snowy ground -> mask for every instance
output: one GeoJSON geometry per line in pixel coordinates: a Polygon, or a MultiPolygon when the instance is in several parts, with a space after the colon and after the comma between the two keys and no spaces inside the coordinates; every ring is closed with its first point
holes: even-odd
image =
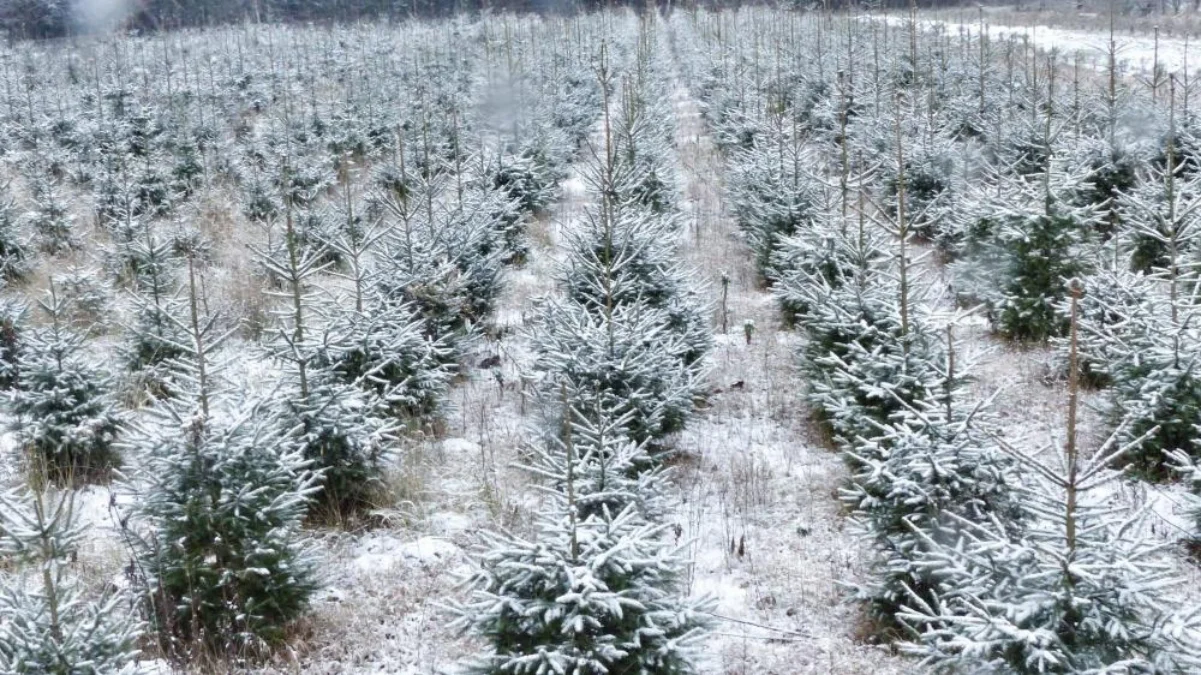
{"type": "MultiPolygon", "coordinates": [[[[1033,47],[1046,52],[1054,50],[1067,59],[1074,59],[1078,54],[1082,66],[1102,70],[1107,69],[1110,37],[1108,32],[1080,30],[1042,26],[993,25],[985,21],[984,30],[990,39],[1001,41],[1011,39],[1022,41],[1028,40],[1033,47]]],[[[1187,71],[1196,72],[1200,58],[1196,40],[1190,41],[1186,38],[1159,37],[1158,41],[1154,35],[1136,35],[1116,34],[1114,40],[1119,67],[1129,74],[1149,74],[1157,62],[1166,73],[1182,74],[1187,71]]],[[[982,30],[979,22],[936,19],[918,19],[918,25],[922,30],[941,29],[952,35],[965,34],[975,38],[982,30]]],[[[910,19],[891,15],[886,20],[892,26],[907,26],[910,19]]]]}
{"type": "MultiPolygon", "coordinates": [[[[808,426],[801,382],[795,369],[795,334],[779,329],[777,307],[769,294],[758,286],[750,253],[722,205],[721,160],[703,125],[697,103],[681,84],[673,96],[685,200],[685,256],[718,297],[722,272],[730,277],[728,334],[719,334],[714,355],[710,406],[699,413],[679,439],[678,448],[686,455],[675,473],[681,499],[679,518],[684,518],[695,559],[694,591],[715,594],[723,620],[706,648],[706,673],[911,673],[915,665],[855,640],[858,613],[839,584],[860,579],[866,558],[840,512],[835,490],[846,473],[842,462],[808,426]],[[745,340],[742,325],[748,319],[757,327],[749,345],[745,340]]],[[[714,310],[720,333],[720,306],[714,310]]]]}

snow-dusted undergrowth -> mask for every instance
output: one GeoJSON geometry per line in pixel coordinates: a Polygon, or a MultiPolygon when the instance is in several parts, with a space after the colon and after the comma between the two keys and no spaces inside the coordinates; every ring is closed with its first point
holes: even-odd
{"type": "Polygon", "coordinates": [[[39,672],[90,659],[110,671],[748,673],[911,672],[930,666],[978,672],[1091,672],[1106,666],[1185,671],[1196,666],[1195,485],[1201,382],[1196,375],[1201,148],[1187,94],[1185,44],[1161,39],[1150,76],[1144,43],[1047,29],[1012,30],[932,20],[755,8],[735,11],[607,12],[563,18],[504,15],[326,28],[260,25],[9,47],[0,79],[0,387],[4,388],[0,516],[0,671],[39,672]]]}

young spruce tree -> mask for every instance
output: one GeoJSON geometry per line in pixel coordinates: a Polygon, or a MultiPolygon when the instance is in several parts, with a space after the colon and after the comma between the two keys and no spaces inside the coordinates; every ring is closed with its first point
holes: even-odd
{"type": "Polygon", "coordinates": [[[0,672],[15,675],[71,675],[112,673],[122,675],[136,675],[141,672],[135,663],[138,642],[143,627],[134,615],[129,598],[114,591],[89,600],[79,582],[70,573],[87,528],[80,521],[73,491],[56,492],[42,485],[38,490],[25,493],[0,493],[0,559],[20,565],[12,576],[0,583],[0,672]]]}
{"type": "Polygon", "coordinates": [[[25,332],[18,352],[16,388],[12,392],[13,429],[32,469],[45,472],[45,477],[60,484],[101,480],[121,462],[115,443],[123,425],[122,418],[114,406],[108,376],[90,360],[83,347],[83,338],[67,326],[68,304],[57,291],[53,279],[46,296],[37,303],[49,322],[47,326],[25,332]]]}
{"type": "Polygon", "coordinates": [[[255,655],[284,639],[288,625],[302,615],[317,585],[314,558],[298,532],[310,498],[320,489],[319,478],[268,404],[231,398],[219,380],[218,348],[228,334],[219,332],[216,317],[202,315],[194,262],[189,261],[188,341],[179,371],[177,399],[156,405],[131,442],[146,460],[131,488],[136,498],[135,514],[144,529],[138,552],[151,623],[166,655],[183,662],[215,655],[235,658],[255,655]]]}

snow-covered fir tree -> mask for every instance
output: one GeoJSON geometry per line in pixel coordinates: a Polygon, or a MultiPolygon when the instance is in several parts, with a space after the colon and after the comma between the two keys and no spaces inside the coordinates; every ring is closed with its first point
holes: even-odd
{"type": "Polygon", "coordinates": [[[34,202],[32,210],[25,215],[25,221],[39,249],[46,254],[55,255],[80,248],[81,243],[75,231],[73,216],[70,212],[58,187],[49,179],[39,176],[31,187],[34,202]]]}
{"type": "MultiPolygon", "coordinates": [[[[466,325],[483,323],[493,312],[501,289],[503,263],[512,256],[506,245],[506,229],[516,206],[497,192],[479,184],[473,184],[465,187],[454,207],[438,222],[434,222],[436,244],[445,259],[453,263],[465,294],[460,305],[463,314],[457,322],[466,325]]],[[[456,325],[457,330],[464,329],[456,325]]]]}
{"type": "Polygon", "coordinates": [[[548,208],[556,193],[554,169],[536,148],[528,148],[517,154],[507,154],[497,159],[496,166],[490,166],[491,188],[496,191],[515,207],[498,213],[498,221],[507,253],[506,262],[521,264],[525,261],[529,252],[528,245],[524,240],[524,218],[541,212],[548,208]]]}
{"type": "Polygon", "coordinates": [[[321,488],[317,476],[307,469],[308,462],[279,432],[279,421],[263,405],[227,411],[225,420],[208,420],[202,411],[187,419],[166,408],[154,425],[143,426],[134,441],[147,455],[138,515],[150,527],[140,557],[152,623],[164,651],[181,661],[201,657],[207,652],[253,655],[282,640],[290,623],[302,615],[317,584],[315,563],[298,530],[310,496],[321,488]]]}
{"type": "Polygon", "coordinates": [[[1138,147],[1130,147],[1121,144],[1114,146],[1105,139],[1088,139],[1074,151],[1080,163],[1088,169],[1088,177],[1077,192],[1076,200],[1083,205],[1090,205],[1101,210],[1097,223],[1098,233],[1104,238],[1111,237],[1123,229],[1124,219],[1120,204],[1122,195],[1134,190],[1139,183],[1138,168],[1143,159],[1138,147]]]}
{"type": "Polygon", "coordinates": [[[654,522],[660,521],[667,512],[664,477],[665,470],[656,466],[644,443],[631,442],[627,429],[633,413],[618,414],[604,410],[597,410],[585,402],[577,404],[568,403],[568,413],[556,410],[551,420],[562,419],[563,424],[542,434],[541,442],[530,446],[527,451],[529,457],[521,465],[523,469],[543,480],[546,489],[564,493],[569,475],[576,495],[574,504],[580,519],[605,513],[619,513],[632,503],[642,517],[654,522]],[[573,463],[569,473],[567,463],[573,463]]]}
{"type": "Polygon", "coordinates": [[[449,364],[454,360],[453,350],[444,341],[429,337],[423,318],[409,305],[395,303],[385,298],[368,296],[363,311],[344,311],[335,316],[317,348],[317,365],[328,369],[344,382],[361,387],[384,400],[394,415],[419,424],[432,419],[443,409],[454,368],[449,364]]]}
{"type": "Polygon", "coordinates": [[[22,226],[22,222],[14,200],[7,192],[6,186],[0,186],[0,278],[10,281],[19,280],[28,273],[33,251],[22,226]]]}
{"type": "Polygon", "coordinates": [[[992,213],[972,228],[975,240],[967,243],[977,252],[954,264],[959,289],[970,297],[988,304],[991,322],[1002,335],[1016,340],[1033,341],[1064,335],[1067,329],[1066,320],[1057,309],[1066,296],[1066,280],[1089,273],[1091,265],[1086,246],[1095,230],[1098,215],[1092,207],[1077,207],[1059,194],[1061,190],[1070,192],[1075,176],[1052,172],[1052,176],[1041,174],[1029,179],[1017,178],[1005,183],[1006,196],[993,204],[992,213]]]}
{"type": "Polygon", "coordinates": [[[115,443],[123,425],[122,417],[115,407],[109,378],[84,348],[84,337],[68,328],[68,304],[52,281],[46,296],[36,303],[49,323],[41,327],[25,331],[18,349],[16,386],[11,393],[12,425],[30,468],[45,471],[47,477],[59,483],[84,482],[104,479],[121,461],[115,443]]]}
{"type": "Polygon", "coordinates": [[[184,351],[178,344],[186,339],[186,324],[182,305],[176,296],[178,285],[176,277],[181,259],[170,239],[157,236],[150,223],[141,223],[140,232],[131,232],[129,240],[120,247],[118,255],[119,277],[127,280],[134,292],[133,301],[135,306],[133,320],[126,328],[126,339],[120,350],[126,369],[134,374],[146,391],[156,397],[172,395],[166,385],[173,363],[184,351]]]}
{"type": "Polygon", "coordinates": [[[778,271],[778,278],[772,289],[780,304],[784,319],[791,325],[804,325],[809,314],[827,291],[834,292],[848,284],[865,285],[876,269],[885,263],[889,255],[885,234],[868,219],[865,199],[862,195],[854,206],[855,214],[844,219],[828,211],[810,227],[788,237],[781,238],[773,255],[773,263],[778,271]]]}
{"type": "Polygon", "coordinates": [[[338,522],[378,504],[384,487],[384,468],[394,456],[397,442],[398,423],[390,417],[385,400],[372,392],[342,381],[329,371],[314,369],[307,382],[307,392],[280,405],[281,425],[295,424],[285,443],[294,444],[310,465],[320,473],[320,492],[311,500],[310,515],[319,521],[338,522]]]}
{"type": "Polygon", "coordinates": [[[875,578],[857,590],[859,598],[869,603],[871,612],[886,625],[896,626],[895,613],[912,603],[911,595],[929,600],[948,590],[935,570],[924,566],[919,559],[929,540],[953,544],[965,523],[989,523],[995,518],[1017,530],[1022,517],[1012,495],[1018,483],[1012,460],[997,447],[987,401],[969,403],[963,390],[971,371],[963,364],[956,364],[954,345],[948,345],[946,362],[940,372],[943,388],[938,400],[923,400],[902,410],[887,423],[879,424],[873,436],[856,438],[846,452],[857,468],[841,496],[873,546],[875,578]]]}
{"type": "Polygon", "coordinates": [[[160,236],[154,224],[148,221],[131,220],[114,227],[114,248],[109,257],[108,266],[117,281],[137,292],[143,292],[155,299],[171,293],[176,287],[175,273],[180,268],[180,259],[170,238],[160,236]]]}
{"type": "Polygon", "coordinates": [[[19,379],[19,364],[27,311],[27,306],[23,301],[10,299],[0,302],[0,390],[10,390],[17,386],[19,379]]]}
{"type": "Polygon", "coordinates": [[[1177,161],[1178,150],[1175,138],[1175,111],[1173,106],[1169,121],[1169,132],[1164,151],[1166,156],[1162,163],[1150,162],[1138,185],[1120,194],[1116,204],[1126,227],[1123,234],[1130,251],[1130,265],[1133,270],[1146,273],[1158,272],[1170,280],[1181,275],[1187,265],[1185,261],[1194,250],[1198,234],[1196,223],[1201,205],[1201,176],[1186,171],[1187,164],[1177,161]]]}
{"type": "Polygon", "coordinates": [[[178,375],[180,394],[171,401],[158,404],[137,427],[129,443],[145,460],[128,487],[135,497],[135,530],[141,534],[137,551],[148,612],[161,649],[172,658],[185,662],[215,653],[237,657],[259,654],[285,637],[288,625],[303,614],[317,585],[315,561],[299,530],[311,498],[320,488],[320,478],[268,402],[233,399],[220,381],[221,362],[216,359],[216,348],[226,337],[213,317],[203,317],[194,264],[189,269],[189,338],[178,375]]]}
{"type": "Polygon", "coordinates": [[[325,260],[328,272],[334,276],[348,281],[352,286],[353,307],[356,312],[363,312],[368,291],[372,287],[372,270],[378,246],[388,234],[388,229],[383,222],[369,222],[366,215],[355,215],[354,204],[348,196],[348,204],[341,215],[345,220],[340,227],[320,238],[317,242],[325,247],[325,260]]]}
{"type": "MultiPolygon", "coordinates": [[[[1028,476],[1015,496],[1027,518],[1021,536],[1013,536],[1001,517],[979,525],[962,518],[959,538],[949,543],[925,537],[927,549],[917,563],[946,582],[946,590],[931,601],[911,593],[909,606],[898,615],[913,628],[916,636],[908,649],[930,665],[945,669],[1031,673],[1064,672],[1183,672],[1197,667],[1196,627],[1187,612],[1175,613],[1169,590],[1181,582],[1164,556],[1164,546],[1150,539],[1145,511],[1114,505],[1107,499],[1108,488],[1122,476],[1110,466],[1144,439],[1123,445],[1112,435],[1104,445],[1089,452],[1078,439],[1078,365],[1073,344],[1065,439],[1037,455],[1005,444],[1005,450],[1019,462],[1028,476]]],[[[1070,317],[1074,342],[1077,316],[1073,306],[1070,317]]]]}
{"type": "Polygon", "coordinates": [[[273,357],[285,366],[285,395],[277,412],[280,425],[293,431],[288,441],[321,478],[321,490],[313,501],[313,515],[335,521],[368,507],[381,490],[384,460],[391,454],[396,423],[386,417],[388,400],[369,388],[357,387],[321,358],[320,344],[315,338],[313,286],[327,267],[324,244],[319,242],[304,248],[294,227],[293,201],[286,202],[284,244],[276,254],[261,253],[261,261],[270,276],[280,280],[282,289],[274,294],[282,307],[276,312],[279,325],[277,335],[270,347],[273,357]]]}
{"type": "Polygon", "coordinates": [[[779,148],[756,148],[744,151],[745,155],[736,157],[731,162],[735,168],[730,180],[732,209],[754,252],[757,268],[765,280],[773,282],[780,272],[772,261],[779,248],[782,240],[811,230],[814,220],[819,217],[821,202],[820,191],[813,185],[810,177],[803,174],[800,168],[806,159],[795,144],[781,140],[779,148]]]}
{"type": "Polygon", "coordinates": [[[620,209],[610,217],[589,218],[569,239],[569,256],[562,274],[567,297],[598,315],[624,306],[642,306],[663,312],[669,330],[678,335],[688,348],[682,357],[686,365],[696,368],[711,347],[712,338],[704,302],[695,280],[678,262],[673,242],[678,238],[678,224],[671,219],[646,213],[640,209],[620,209]]]}
{"type": "Polygon", "coordinates": [[[1106,388],[1104,413],[1123,443],[1142,437],[1142,442],[1125,454],[1121,460],[1143,479],[1164,480],[1173,476],[1167,453],[1180,450],[1196,455],[1195,427],[1201,420],[1201,383],[1197,371],[1197,350],[1201,343],[1193,300],[1189,298],[1172,299],[1166,287],[1154,278],[1127,272],[1134,283],[1126,289],[1138,293],[1136,297],[1101,298],[1080,304],[1108,314],[1109,323],[1092,322],[1085,325],[1084,352],[1091,360],[1102,359],[1106,388]]]}
{"type": "Polygon", "coordinates": [[[1134,295],[1126,304],[1109,300],[1104,308],[1121,320],[1100,326],[1087,325],[1093,343],[1100,343],[1106,358],[1106,371],[1110,379],[1108,414],[1113,425],[1121,429],[1120,440],[1127,443],[1151,431],[1151,435],[1124,457],[1143,478],[1164,479],[1173,475],[1165,453],[1182,450],[1195,454],[1194,426],[1201,421],[1201,380],[1197,372],[1197,346],[1201,344],[1196,297],[1199,290],[1193,251],[1201,231],[1197,224],[1201,211],[1201,191],[1196,180],[1183,175],[1181,164],[1174,170],[1151,168],[1141,188],[1121,196],[1132,269],[1149,272],[1146,277],[1131,275],[1140,283],[1130,285],[1127,297],[1134,295]]]}
{"type": "Polygon", "coordinates": [[[456,357],[465,342],[471,339],[492,309],[499,289],[500,274],[505,256],[494,214],[487,211],[439,211],[433,205],[436,186],[413,178],[404,168],[397,174],[389,174],[379,197],[383,212],[392,224],[390,235],[384,243],[385,253],[376,274],[376,283],[380,293],[394,303],[412,305],[424,320],[428,337],[456,346],[456,357]],[[415,188],[426,192],[416,195],[415,188]]]}
{"type": "MultiPolygon", "coordinates": [[[[642,117],[645,102],[634,83],[625,83],[620,100],[612,102],[612,73],[606,63],[600,70],[604,151],[595,155],[584,177],[598,202],[569,238],[567,259],[560,274],[566,299],[546,302],[532,337],[538,353],[532,368],[542,382],[540,393],[552,410],[563,396],[588,404],[575,412],[599,416],[588,421],[601,425],[604,416],[625,419],[626,435],[636,443],[657,442],[684,427],[707,367],[702,359],[712,343],[697,290],[688,275],[673,259],[676,222],[632,196],[637,187],[629,182],[631,167],[641,162],[638,153],[656,145],[646,137],[656,135],[656,126],[642,117]],[[620,103],[620,113],[611,109],[620,103]]],[[[571,407],[557,407],[563,425],[570,425],[571,407]]]]}
{"type": "Polygon", "coordinates": [[[814,327],[803,349],[802,367],[811,378],[807,397],[838,438],[848,440],[860,435],[874,435],[876,423],[885,423],[907,406],[939,396],[939,382],[932,364],[942,360],[938,342],[922,322],[915,321],[903,328],[891,294],[847,287],[842,291],[830,294],[822,303],[822,311],[815,311],[805,323],[814,327]]]}
{"type": "MultiPolygon", "coordinates": [[[[873,437],[878,431],[876,424],[890,422],[894,414],[926,400],[936,400],[940,388],[936,364],[944,362],[939,341],[915,310],[919,297],[929,288],[910,278],[913,262],[899,238],[891,238],[896,255],[890,255],[879,228],[861,220],[855,227],[829,233],[829,245],[804,253],[817,256],[818,264],[803,264],[783,278],[776,291],[787,307],[806,310],[792,315],[807,337],[801,352],[801,369],[809,376],[808,399],[839,442],[848,442],[860,436],[873,437]]],[[[793,254],[803,253],[794,246],[793,254]]]]}
{"type": "Polygon", "coordinates": [[[921,140],[913,147],[904,149],[901,155],[902,164],[899,169],[895,162],[886,165],[884,178],[885,188],[880,198],[888,214],[894,218],[898,217],[898,197],[904,193],[906,217],[911,221],[913,234],[929,240],[941,240],[945,238],[944,225],[954,206],[958,179],[956,158],[949,153],[953,146],[941,130],[930,129],[924,134],[921,129],[914,129],[912,133],[921,140]]]}
{"type": "Polygon", "coordinates": [[[659,59],[661,55],[655,51],[654,21],[642,21],[634,56],[635,77],[622,79],[607,118],[606,130],[609,135],[611,168],[610,181],[611,195],[621,206],[630,206],[657,215],[666,214],[675,208],[676,197],[668,161],[672,139],[671,115],[665,100],[655,95],[654,89],[661,77],[659,59]]]}
{"type": "Polygon", "coordinates": [[[83,673],[108,673],[132,675],[142,672],[137,665],[138,644],[143,628],[130,597],[120,592],[105,592],[97,597],[85,591],[74,563],[83,544],[86,526],[82,524],[73,491],[56,492],[44,486],[35,491],[0,492],[0,559],[17,566],[14,574],[0,582],[0,671],[17,675],[77,675],[83,673]]]}
{"type": "Polygon", "coordinates": [[[550,492],[536,518],[537,539],[527,539],[502,532],[486,535],[476,559],[479,569],[470,580],[473,591],[470,601],[450,605],[456,628],[477,634],[488,643],[488,653],[467,663],[470,672],[525,675],[549,672],[601,675],[617,672],[680,674],[695,672],[693,652],[709,623],[707,601],[683,597],[683,560],[669,540],[670,525],[649,523],[632,502],[615,514],[602,505],[600,512],[582,516],[576,500],[589,498],[573,475],[578,459],[568,444],[563,476],[555,477],[564,490],[550,492]]]}
{"type": "Polygon", "coordinates": [[[603,410],[608,414],[630,415],[627,427],[629,438],[637,442],[655,441],[680,430],[690,414],[699,384],[697,373],[685,364],[684,359],[690,348],[679,335],[670,331],[664,312],[640,305],[625,306],[601,313],[569,301],[547,304],[543,309],[543,318],[532,336],[538,353],[532,368],[544,381],[544,395],[557,401],[564,386],[570,400],[589,401],[590,407],[580,411],[603,410]]]}
{"type": "MultiPolygon", "coordinates": [[[[1088,292],[1078,303],[1080,329],[1078,338],[1081,385],[1088,387],[1106,387],[1113,384],[1113,374],[1125,368],[1125,361],[1131,357],[1138,358],[1138,351],[1126,348],[1126,343],[1138,333],[1127,330],[1148,320],[1148,313],[1163,316],[1163,307],[1167,305],[1162,288],[1154,279],[1144,274],[1131,271],[1127,262],[1112,241],[1100,252],[1103,258],[1086,280],[1088,292]]],[[[1053,339],[1063,366],[1063,373],[1067,372],[1069,340],[1065,337],[1053,339]]],[[[1060,306],[1061,313],[1067,317],[1071,301],[1068,297],[1060,306]]]]}

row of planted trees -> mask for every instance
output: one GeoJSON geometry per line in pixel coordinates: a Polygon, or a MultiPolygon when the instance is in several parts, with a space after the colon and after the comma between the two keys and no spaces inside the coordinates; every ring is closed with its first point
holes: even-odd
{"type": "Polygon", "coordinates": [[[693,673],[694,651],[709,622],[706,600],[689,599],[686,565],[669,521],[670,501],[662,463],[671,452],[670,436],[683,428],[701,391],[711,337],[709,314],[691,274],[677,262],[681,237],[671,111],[667,103],[669,65],[661,22],[653,14],[633,19],[593,56],[603,114],[581,171],[592,201],[580,220],[566,224],[556,294],[541,301],[540,318],[529,334],[536,353],[530,375],[537,387],[541,422],[522,464],[545,494],[529,537],[495,534],[483,542],[472,598],[450,606],[458,626],[487,640],[488,654],[472,663],[482,672],[693,673]]]}
{"type": "Polygon", "coordinates": [[[784,315],[804,338],[799,359],[810,407],[850,467],[841,497],[874,553],[872,579],[853,588],[875,621],[877,633],[940,668],[1024,672],[1090,672],[1108,667],[1173,671],[1196,667],[1195,614],[1170,555],[1153,540],[1145,514],[1113,498],[1131,472],[1163,476],[1198,450],[1173,427],[1200,423],[1180,384],[1192,376],[1185,355],[1183,259],[1197,255],[1184,236],[1193,217],[1172,87],[1146,92],[1115,77],[1103,82],[1026,45],[921,29],[916,20],[880,21],[862,16],[752,11],[679,14],[672,20],[688,77],[705,102],[707,120],[727,155],[732,208],[784,315]],[[995,403],[970,395],[971,367],[955,328],[970,313],[983,313],[996,334],[1014,341],[1060,343],[1068,386],[1064,431],[1045,444],[1005,436],[995,403]],[[1111,377],[1112,436],[1090,448],[1079,431],[1081,386],[1099,376],[1111,377]],[[1163,141],[1134,142],[1133,112],[1162,122],[1163,141]],[[1135,322],[1113,302],[1117,298],[1160,313],[1135,322]],[[1149,169],[1136,171],[1140,154],[1151,158],[1149,169]],[[1148,249],[1161,256],[1147,265],[1148,249]]]}
{"type": "MultiPolygon", "coordinates": [[[[446,411],[448,390],[475,342],[486,333],[506,265],[524,261],[524,222],[549,203],[588,130],[600,93],[586,59],[608,18],[586,21],[515,20],[514,29],[539,38],[539,50],[519,50],[505,64],[484,58],[498,43],[483,23],[412,24],[404,32],[415,40],[393,66],[412,58],[427,76],[417,82],[403,70],[346,75],[378,86],[369,95],[399,96],[413,106],[366,113],[357,105],[337,134],[376,118],[389,132],[372,151],[306,140],[317,120],[317,100],[288,99],[305,85],[315,91],[336,80],[332,72],[308,72],[307,53],[319,44],[298,42],[271,57],[272,107],[253,123],[264,138],[246,180],[204,173],[197,180],[197,193],[235,195],[241,236],[270,310],[259,331],[249,331],[213,288],[228,271],[227,252],[200,237],[182,237],[167,217],[122,201],[96,233],[113,228],[117,278],[129,294],[117,309],[130,320],[118,349],[99,344],[74,292],[55,274],[33,313],[11,292],[4,337],[5,380],[28,488],[4,493],[0,506],[0,560],[16,565],[0,600],[0,670],[7,672],[136,672],[139,648],[182,665],[231,664],[266,653],[284,641],[320,584],[319,561],[306,529],[368,522],[373,508],[389,506],[388,477],[403,459],[403,445],[432,428],[446,411]],[[73,491],[85,483],[115,479],[118,528],[129,555],[128,590],[94,599],[72,571],[86,533],[73,491]],[[497,88],[529,88],[530,98],[501,116],[490,101],[497,88]],[[332,170],[332,183],[309,180],[332,170]]],[[[5,118],[34,138],[24,152],[38,154],[42,118],[30,107],[30,117],[5,118]]],[[[166,102],[157,115],[183,122],[220,98],[198,104],[166,102]]],[[[78,111],[80,126],[137,135],[127,123],[78,111]]],[[[12,279],[36,265],[56,263],[21,252],[12,279]]],[[[30,216],[7,221],[18,245],[31,226],[30,216]]],[[[219,128],[220,143],[237,143],[238,128],[219,128]]],[[[335,64],[347,48],[343,43],[325,52],[335,64]]],[[[65,163],[87,161],[71,144],[65,163]]],[[[136,152],[117,148],[114,155],[135,162],[136,152]]],[[[141,49],[114,39],[114,51],[141,49]]],[[[247,79],[265,74],[246,63],[247,79]]]]}

